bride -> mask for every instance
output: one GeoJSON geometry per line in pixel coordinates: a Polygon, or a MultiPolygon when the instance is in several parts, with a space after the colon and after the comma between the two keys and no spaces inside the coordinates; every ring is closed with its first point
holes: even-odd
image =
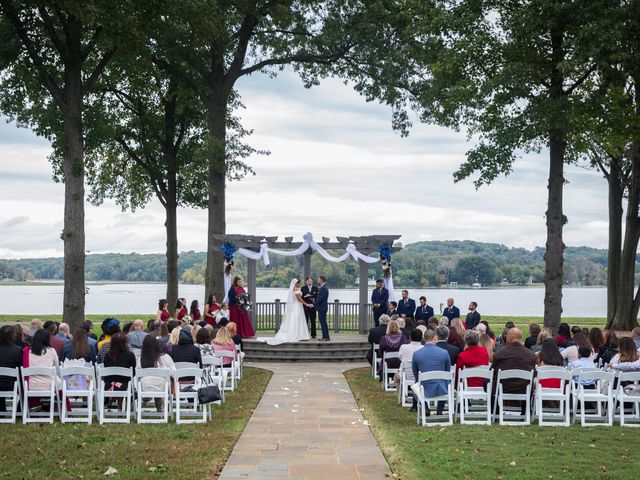
{"type": "Polygon", "coordinates": [[[270,345],[275,345],[310,340],[310,335],[302,305],[311,306],[302,299],[299,280],[294,278],[291,282],[289,289],[286,307],[286,314],[283,322],[275,337],[259,338],[270,345]]]}

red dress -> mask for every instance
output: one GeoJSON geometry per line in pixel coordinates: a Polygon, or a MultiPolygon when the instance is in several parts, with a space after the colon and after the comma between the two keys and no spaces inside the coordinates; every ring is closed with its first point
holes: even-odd
{"type": "Polygon", "coordinates": [[[201,314],[199,308],[198,308],[193,312],[192,319],[195,322],[200,321],[201,317],[201,314]]]}
{"type": "Polygon", "coordinates": [[[162,322],[166,322],[170,318],[170,314],[167,310],[163,310],[160,317],[162,322]]]}
{"type": "Polygon", "coordinates": [[[184,307],[180,309],[177,316],[177,320],[183,320],[181,319],[188,315],[189,312],[188,311],[186,307],[184,307]]]}
{"type": "Polygon", "coordinates": [[[237,304],[236,300],[237,296],[246,292],[242,287],[236,287],[235,289],[232,287],[229,292],[229,304],[230,316],[229,320],[237,325],[237,331],[241,338],[249,338],[255,336],[255,332],[251,323],[248,312],[246,310],[243,306],[237,304]]]}

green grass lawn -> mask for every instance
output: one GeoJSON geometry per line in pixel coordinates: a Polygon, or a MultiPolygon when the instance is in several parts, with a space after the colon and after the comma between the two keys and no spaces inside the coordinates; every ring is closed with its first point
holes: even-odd
{"type": "Polygon", "coordinates": [[[122,479],[203,479],[216,478],[263,394],[271,376],[270,372],[261,369],[245,367],[243,379],[235,392],[227,393],[224,406],[214,408],[213,420],[204,425],[148,424],[75,425],[71,424],[31,424],[1,425],[0,430],[2,445],[0,453],[0,478],[57,479],[91,479],[106,478],[103,473],[111,466],[119,472],[111,478],[122,479]]]}
{"type": "Polygon", "coordinates": [[[352,391],[396,478],[404,480],[443,479],[591,479],[595,478],[632,479],[640,478],[640,432],[634,428],[608,427],[539,427],[535,425],[524,427],[479,426],[454,424],[450,427],[417,427],[415,414],[397,405],[395,392],[383,392],[379,383],[371,378],[370,368],[350,370],[345,375],[352,391]]]}

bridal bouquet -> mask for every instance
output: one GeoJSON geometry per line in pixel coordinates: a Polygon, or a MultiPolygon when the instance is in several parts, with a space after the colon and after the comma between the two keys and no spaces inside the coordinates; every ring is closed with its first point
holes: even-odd
{"type": "Polygon", "coordinates": [[[240,307],[245,309],[246,311],[250,311],[252,307],[252,303],[250,301],[250,297],[249,293],[244,292],[246,293],[239,294],[237,297],[237,301],[236,302],[240,307]]]}

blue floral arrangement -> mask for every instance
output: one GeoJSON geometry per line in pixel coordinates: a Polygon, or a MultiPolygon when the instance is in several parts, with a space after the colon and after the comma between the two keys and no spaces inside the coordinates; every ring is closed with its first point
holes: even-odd
{"type": "Polygon", "coordinates": [[[380,259],[382,263],[382,271],[384,277],[389,277],[391,274],[391,263],[392,249],[389,244],[384,244],[379,247],[379,251],[380,259]]]}
{"type": "Polygon", "coordinates": [[[225,265],[224,272],[226,276],[230,274],[234,264],[234,258],[236,250],[236,247],[234,243],[227,241],[222,243],[221,249],[225,258],[225,265]]]}

